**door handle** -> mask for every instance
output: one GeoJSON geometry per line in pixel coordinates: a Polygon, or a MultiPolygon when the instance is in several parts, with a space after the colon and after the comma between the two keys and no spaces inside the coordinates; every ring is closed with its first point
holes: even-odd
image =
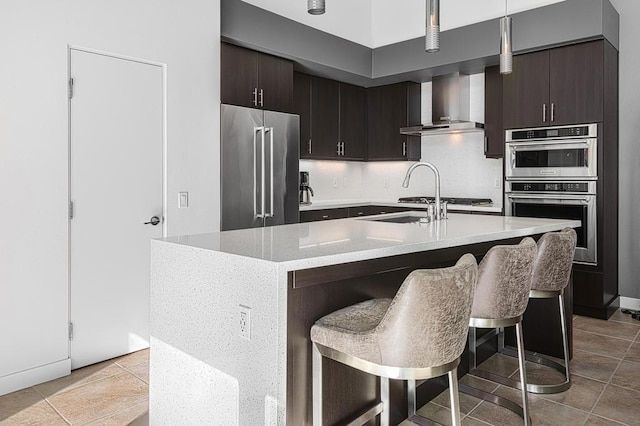
{"type": "Polygon", "coordinates": [[[154,226],[158,225],[161,221],[159,217],[157,216],[152,216],[148,222],[144,222],[145,226],[147,224],[154,226]]]}
{"type": "MultiPolygon", "coordinates": [[[[257,200],[257,178],[258,180],[257,171],[257,163],[258,159],[257,146],[257,134],[262,132],[262,146],[263,150],[262,155],[264,157],[264,135],[263,133],[264,127],[254,127],[253,142],[254,149],[253,166],[253,178],[254,188],[253,194],[254,208],[254,214],[256,218],[264,218],[264,202],[262,202],[261,207],[260,213],[258,213],[257,200]]],[[[262,184],[261,188],[262,192],[262,197],[264,197],[264,167],[262,167],[262,184]]],[[[262,160],[262,165],[264,162],[264,158],[262,160]]]]}
{"type": "Polygon", "coordinates": [[[265,217],[274,217],[274,155],[273,151],[274,145],[274,132],[273,126],[269,128],[265,128],[265,132],[268,132],[270,137],[269,140],[269,146],[270,168],[270,193],[269,198],[270,204],[270,208],[268,212],[265,212],[265,217]]]}

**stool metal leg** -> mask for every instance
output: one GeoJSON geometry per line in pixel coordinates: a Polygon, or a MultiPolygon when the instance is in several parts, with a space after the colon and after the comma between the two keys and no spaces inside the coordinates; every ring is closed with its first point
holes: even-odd
{"type": "Polygon", "coordinates": [[[477,366],[477,355],[476,351],[477,351],[476,343],[477,339],[476,338],[476,327],[469,327],[468,333],[469,353],[469,369],[470,371],[474,370],[477,366]]]}
{"type": "Polygon", "coordinates": [[[382,411],[380,414],[380,426],[390,426],[390,408],[389,385],[389,378],[385,377],[380,377],[380,389],[382,404],[383,404],[382,411]]]}
{"type": "Polygon", "coordinates": [[[408,418],[410,418],[416,414],[417,407],[416,396],[416,380],[407,380],[407,387],[408,409],[408,418]]]}
{"type": "Polygon", "coordinates": [[[312,343],[312,396],[313,418],[313,426],[322,426],[323,422],[322,404],[322,357],[316,343],[312,343]]]}
{"type": "Polygon", "coordinates": [[[449,383],[450,399],[451,412],[452,418],[452,426],[460,426],[461,424],[460,412],[459,397],[458,385],[457,372],[457,368],[448,372],[449,383]]]}
{"type": "Polygon", "coordinates": [[[520,380],[522,384],[522,403],[524,422],[525,426],[530,426],[529,415],[528,396],[526,382],[527,384],[526,376],[525,359],[524,346],[522,332],[522,325],[521,321],[515,324],[516,329],[518,349],[518,355],[520,375],[520,380]]]}
{"type": "Polygon", "coordinates": [[[560,312],[561,330],[562,328],[563,345],[565,365],[565,374],[566,382],[570,383],[569,357],[568,338],[566,323],[566,316],[563,298],[563,294],[559,294],[558,299],[560,312]]]}

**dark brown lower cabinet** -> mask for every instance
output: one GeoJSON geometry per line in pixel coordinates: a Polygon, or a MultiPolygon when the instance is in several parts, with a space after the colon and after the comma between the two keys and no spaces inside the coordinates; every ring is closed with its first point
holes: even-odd
{"type": "Polygon", "coordinates": [[[310,210],[304,211],[300,211],[300,221],[301,223],[317,221],[347,218],[349,213],[348,208],[338,208],[334,209],[310,210]]]}

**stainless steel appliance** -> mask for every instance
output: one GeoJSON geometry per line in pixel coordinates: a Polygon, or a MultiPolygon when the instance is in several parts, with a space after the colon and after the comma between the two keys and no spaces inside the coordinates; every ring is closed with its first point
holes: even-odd
{"type": "Polygon", "coordinates": [[[533,178],[572,179],[578,178],[591,179],[597,179],[597,124],[574,126],[562,126],[545,128],[506,130],[505,157],[505,175],[507,179],[520,178],[533,178]]]}
{"type": "Polygon", "coordinates": [[[294,115],[227,105],[222,104],[221,109],[221,230],[229,230],[294,223],[298,222],[299,116],[294,115]]]}
{"type": "Polygon", "coordinates": [[[528,129],[506,130],[505,178],[505,215],[510,216],[573,219],[581,221],[582,226],[576,230],[578,238],[574,261],[593,265],[598,263],[597,242],[597,123],[583,125],[528,129]]]}
{"type": "Polygon", "coordinates": [[[597,263],[597,253],[596,249],[597,235],[596,188],[596,181],[550,181],[507,181],[505,187],[505,213],[508,216],[569,219],[581,221],[582,226],[576,229],[577,235],[577,243],[574,260],[579,262],[593,264],[597,263]]]}
{"type": "Polygon", "coordinates": [[[299,200],[299,204],[304,205],[312,205],[311,198],[314,194],[313,190],[309,184],[309,172],[301,171],[300,174],[299,200]]]}

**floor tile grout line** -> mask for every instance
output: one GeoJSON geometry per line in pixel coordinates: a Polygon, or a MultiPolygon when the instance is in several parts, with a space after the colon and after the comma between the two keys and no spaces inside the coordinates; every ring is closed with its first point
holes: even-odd
{"type": "MultiPolygon", "coordinates": [[[[612,381],[620,367],[624,361],[624,359],[630,351],[633,344],[631,344],[627,349],[624,355],[618,364],[606,385],[598,398],[594,404],[590,413],[590,415],[593,415],[593,413],[599,402],[606,391],[608,387],[612,385],[612,381]]],[[[612,420],[614,419],[610,419],[608,420],[612,420]]]]}
{"type": "Polygon", "coordinates": [[[630,339],[616,336],[613,336],[605,334],[595,332],[581,329],[577,327],[574,331],[574,335],[576,330],[586,333],[592,334],[596,335],[610,338],[619,340],[628,341],[634,342],[636,337],[637,337],[637,333],[635,334],[633,338],[630,339]]]}
{"type": "Polygon", "coordinates": [[[44,398],[44,401],[61,417],[68,425],[72,425],[71,421],[70,421],[53,405],[48,399],[44,398]]]}
{"type": "Polygon", "coordinates": [[[139,376],[132,371],[130,370],[126,367],[119,364],[118,365],[127,372],[132,375],[136,378],[140,380],[146,384],[149,385],[148,381],[139,376]]]}
{"type": "Polygon", "coordinates": [[[103,416],[96,418],[91,419],[86,421],[87,422],[80,423],[76,426],[81,426],[89,424],[93,422],[95,422],[123,412],[130,409],[143,402],[147,402],[148,404],[148,398],[144,401],[139,401],[133,405],[129,406],[117,411],[109,413],[103,416]]]}

